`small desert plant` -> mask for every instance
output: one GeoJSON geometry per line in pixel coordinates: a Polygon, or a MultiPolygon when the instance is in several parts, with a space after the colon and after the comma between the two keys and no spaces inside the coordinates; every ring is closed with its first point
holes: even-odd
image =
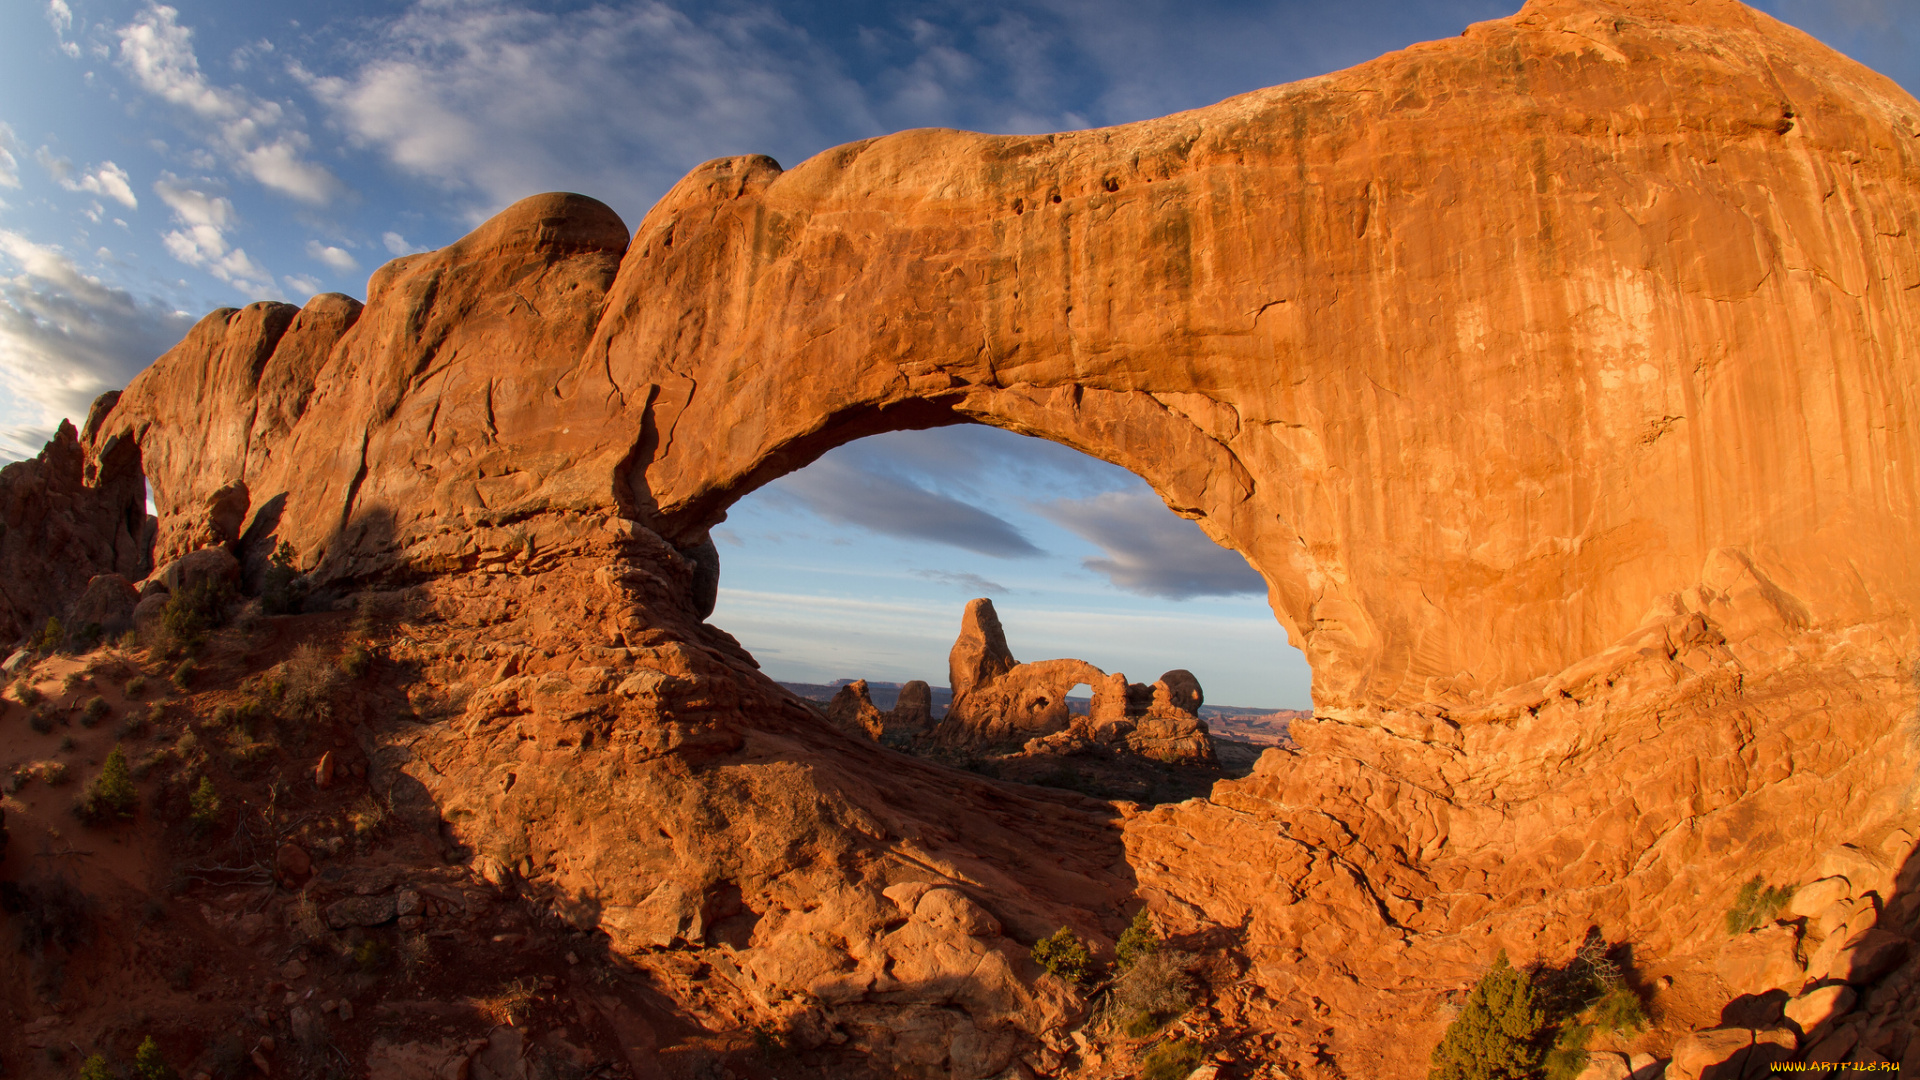
{"type": "Polygon", "coordinates": [[[178,1080],[178,1075],[174,1068],[166,1061],[154,1039],[148,1035],[137,1049],[133,1065],[132,1074],[133,1080],[178,1080]]]}
{"type": "Polygon", "coordinates": [[[283,666],[279,677],[281,684],[281,711],[290,721],[308,722],[324,720],[331,714],[332,697],[341,680],[339,671],[314,644],[304,644],[295,650],[283,666]]]}
{"type": "Polygon", "coordinates": [[[206,831],[218,824],[222,807],[222,802],[218,791],[210,777],[203,775],[189,796],[190,822],[196,830],[206,831]]]}
{"type": "Polygon", "coordinates": [[[356,839],[363,844],[370,842],[377,836],[387,817],[386,811],[371,795],[363,795],[348,815],[348,819],[352,826],[356,839]]]}
{"type": "Polygon", "coordinates": [[[52,712],[45,708],[36,707],[30,713],[28,719],[29,727],[38,734],[50,734],[55,724],[55,718],[52,712]]]}
{"type": "Polygon", "coordinates": [[[87,622],[75,629],[71,636],[71,643],[77,652],[91,652],[97,649],[105,636],[105,629],[98,622],[87,622]]]}
{"type": "Polygon", "coordinates": [[[38,775],[42,782],[52,787],[62,786],[70,780],[71,776],[70,772],[64,763],[55,761],[45,761],[37,764],[33,769],[38,775]]]}
{"type": "Polygon", "coordinates": [[[1138,956],[1113,987],[1112,1006],[1118,1026],[1131,1037],[1144,1037],[1161,1028],[1188,1009],[1192,1003],[1193,985],[1188,969],[1193,959],[1190,955],[1173,950],[1157,949],[1138,956]]]}
{"type": "Polygon", "coordinates": [[[527,980],[518,980],[495,994],[475,1000],[474,1005],[495,1024],[515,1026],[531,1016],[535,999],[534,984],[527,980]]]}
{"type": "Polygon", "coordinates": [[[1791,887],[1780,888],[1768,885],[1761,876],[1756,876],[1742,885],[1731,908],[1726,912],[1725,921],[1727,932],[1736,936],[1756,929],[1779,914],[1790,900],[1795,890],[1791,887]]]}
{"type": "Polygon", "coordinates": [[[57,617],[50,616],[44,627],[31,643],[38,652],[51,653],[60,648],[66,637],[65,628],[57,617]]]}
{"type": "Polygon", "coordinates": [[[1202,1058],[1202,1049],[1200,1044],[1190,1039],[1180,1038],[1156,1045],[1141,1061],[1141,1080],[1184,1080],[1199,1065],[1202,1058]]]}
{"type": "Polygon", "coordinates": [[[372,654],[363,644],[355,644],[341,655],[338,665],[340,672],[350,679],[358,679],[370,669],[372,662],[372,654]]]}
{"type": "Polygon", "coordinates": [[[72,752],[76,747],[76,742],[69,734],[61,738],[58,749],[63,752],[72,752]]]}
{"type": "Polygon", "coordinates": [[[125,687],[126,694],[131,699],[142,699],[149,690],[150,684],[148,677],[143,674],[138,674],[129,679],[125,687]]]}
{"type": "Polygon", "coordinates": [[[1116,965],[1123,973],[1130,968],[1140,959],[1158,950],[1161,944],[1161,940],[1154,928],[1148,912],[1143,907],[1135,916],[1127,930],[1123,931],[1116,945],[1116,965]]]}
{"type": "Polygon", "coordinates": [[[1594,1030],[1591,1025],[1571,1023],[1562,1028],[1543,1059],[1542,1080],[1577,1080],[1586,1070],[1590,1062],[1590,1055],[1586,1048],[1594,1030]]]}
{"type": "Polygon", "coordinates": [[[62,690],[66,693],[74,693],[86,684],[86,677],[79,671],[69,671],[62,677],[62,690]]]}
{"type": "Polygon", "coordinates": [[[308,590],[307,581],[299,574],[296,563],[297,555],[291,544],[283,540],[269,557],[269,564],[261,578],[261,599],[264,612],[270,615],[294,614],[299,611],[308,590]]]}
{"type": "Polygon", "coordinates": [[[1033,961],[1046,971],[1069,982],[1080,983],[1088,979],[1092,969],[1092,957],[1089,949],[1069,928],[1063,926],[1056,933],[1035,943],[1030,954],[1033,961]]]}
{"type": "Polygon", "coordinates": [[[1503,950],[1490,970],[1471,991],[1461,1011],[1451,1023],[1431,1055],[1430,1080],[1534,1080],[1545,1059],[1544,1037],[1549,1028],[1545,1011],[1535,1004],[1533,982],[1527,973],[1512,968],[1503,950]]]}
{"type": "Polygon", "coordinates": [[[83,727],[90,728],[96,726],[110,714],[111,708],[103,697],[97,695],[88,699],[81,710],[80,722],[83,727]]]}
{"type": "Polygon", "coordinates": [[[21,704],[30,708],[38,705],[43,700],[43,696],[36,686],[23,677],[13,683],[11,689],[14,696],[21,704]]]}
{"type": "Polygon", "coordinates": [[[139,803],[139,792],[132,780],[124,752],[117,744],[109,754],[100,773],[81,796],[75,808],[76,814],[89,823],[98,823],[113,817],[127,818],[132,816],[139,803]]]}
{"type": "Polygon", "coordinates": [[[387,966],[392,951],[378,938],[369,937],[361,941],[354,947],[353,958],[355,965],[362,973],[373,974],[382,970],[387,966]]]}
{"type": "Polygon", "coordinates": [[[158,645],[169,654],[194,653],[203,645],[209,633],[224,622],[233,598],[232,587],[226,583],[207,579],[181,588],[171,594],[162,609],[158,625],[158,645]]]}
{"type": "Polygon", "coordinates": [[[79,1080],[118,1080],[117,1075],[108,1062],[104,1055],[96,1053],[88,1057],[83,1061],[79,1071],[79,1080]]]}
{"type": "Polygon", "coordinates": [[[198,672],[198,665],[190,658],[181,661],[170,676],[170,683],[183,692],[189,688],[198,672]]]}
{"type": "Polygon", "coordinates": [[[1624,985],[1619,985],[1609,990],[1590,1010],[1595,1026],[1604,1031],[1615,1033],[1630,1033],[1645,1029],[1650,1023],[1644,1004],[1638,995],[1624,985]]]}

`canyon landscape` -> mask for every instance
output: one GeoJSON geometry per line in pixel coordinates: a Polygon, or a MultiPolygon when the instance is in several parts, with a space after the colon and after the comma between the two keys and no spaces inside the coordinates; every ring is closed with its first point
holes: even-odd
{"type": "Polygon", "coordinates": [[[593,198],[556,192],[519,201],[453,244],[381,266],[365,295],[218,310],[31,460],[0,469],[0,640],[19,643],[4,663],[0,1074],[57,1078],[144,1061],[189,1077],[558,1078],[1419,1078],[1509,963],[1535,985],[1564,1076],[1732,1080],[1789,1060],[1920,1068],[1920,559],[1920,243],[1920,104],[1891,82],[1736,0],[1530,0],[1518,14],[1334,73],[1141,124],[1035,137],[917,129],[835,148],[790,168],[749,155],[691,172],[633,228],[593,198]],[[1127,469],[1263,576],[1273,613],[1312,664],[1315,708],[1228,776],[1185,671],[1133,686],[1080,660],[1013,662],[990,603],[967,606],[938,723],[922,683],[882,713],[862,684],[825,709],[776,684],[711,616],[724,570],[711,533],[737,499],[856,438],[969,422],[1052,440],[1127,469]],[[1190,789],[1124,786],[1162,766],[1216,771],[1190,789]],[[1089,717],[1066,708],[1077,683],[1094,688],[1089,717]],[[1058,779],[1097,760],[1104,786],[1058,779]]]}

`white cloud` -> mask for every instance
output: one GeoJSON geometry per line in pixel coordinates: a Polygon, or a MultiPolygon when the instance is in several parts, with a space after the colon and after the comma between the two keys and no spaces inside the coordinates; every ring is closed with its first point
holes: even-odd
{"type": "Polygon", "coordinates": [[[322,244],[316,240],[309,240],[306,246],[306,250],[309,256],[322,263],[337,273],[346,274],[357,272],[360,268],[358,261],[348,252],[341,248],[322,244]]]}
{"type": "Polygon", "coordinates": [[[329,170],[301,156],[312,144],[294,115],[278,102],[261,99],[242,87],[215,87],[203,74],[192,46],[192,31],[178,23],[177,9],[151,2],[134,21],[118,30],[121,63],[141,88],[213,125],[215,148],[243,172],[265,186],[315,205],[329,202],[343,187],[329,170]]]}
{"type": "Polygon", "coordinates": [[[0,423],[0,457],[33,454],[61,417],[83,419],[88,405],[102,391],[121,386],[189,330],[193,318],[112,287],[84,273],[58,248],[37,244],[16,233],[0,229],[0,367],[0,397],[11,398],[14,407],[0,423]]]}
{"type": "Polygon", "coordinates": [[[1127,592],[1173,600],[1265,592],[1265,582],[1238,553],[1217,546],[1191,521],[1173,516],[1150,490],[1103,493],[1084,499],[1060,499],[1035,507],[1040,513],[1105,549],[1106,557],[1082,559],[1084,567],[1107,578],[1116,587],[1127,592]]]}
{"type": "Polygon", "coordinates": [[[389,231],[382,234],[382,241],[387,250],[393,255],[397,257],[429,250],[410,243],[405,237],[396,232],[389,231]]]}
{"type": "Polygon", "coordinates": [[[303,302],[314,295],[322,291],[323,287],[322,283],[309,275],[288,275],[281,278],[282,282],[293,296],[303,302]]]}
{"type": "MultiPolygon", "coordinates": [[[[56,178],[65,190],[79,192],[84,191],[110,198],[131,209],[137,208],[137,200],[130,184],[130,178],[126,171],[111,161],[106,161],[81,175],[77,181],[69,175],[61,175],[56,178]]],[[[70,166],[62,159],[63,172],[70,171],[70,166]]]]}
{"type": "Polygon", "coordinates": [[[0,122],[0,187],[20,189],[19,166],[14,151],[20,149],[12,128],[4,122],[0,122]]]}
{"type": "Polygon", "coordinates": [[[162,235],[165,248],[176,260],[205,270],[217,278],[233,285],[252,299],[272,291],[273,277],[254,262],[243,249],[230,246],[226,235],[238,222],[231,200],[184,184],[178,177],[166,174],[154,184],[155,192],[172,211],[174,222],[181,227],[162,235]]]}
{"type": "Polygon", "coordinates": [[[46,17],[53,28],[59,41],[62,52],[71,58],[78,58],[81,53],[77,43],[67,40],[67,36],[72,29],[74,21],[71,10],[66,0],[49,0],[46,12],[46,17]]]}
{"type": "Polygon", "coordinates": [[[838,71],[838,62],[777,16],[754,8],[691,17],[657,1],[556,12],[530,10],[497,0],[422,0],[383,28],[346,75],[320,76],[295,68],[354,142],[379,149],[398,168],[475,199],[469,216],[478,217],[522,196],[559,188],[593,193],[635,217],[691,166],[720,155],[758,152],[786,155],[787,163],[848,136],[877,130],[858,87],[838,71]]]}
{"type": "Polygon", "coordinates": [[[69,181],[72,175],[72,164],[70,160],[53,154],[48,147],[42,146],[35,152],[35,159],[55,181],[64,184],[69,181]]]}

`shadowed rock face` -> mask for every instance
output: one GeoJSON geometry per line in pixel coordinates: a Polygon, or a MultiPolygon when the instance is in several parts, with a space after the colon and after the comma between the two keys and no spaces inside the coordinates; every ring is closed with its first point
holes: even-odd
{"type": "Polygon", "coordinates": [[[143,467],[155,493],[161,561],[230,534],[249,567],[286,540],[327,591],[405,586],[442,613],[417,660],[434,680],[482,682],[460,712],[391,752],[468,842],[580,895],[624,948],[705,939],[706,896],[735,895],[760,918],[730,996],[702,989],[716,1022],[753,1022],[763,1000],[931,1075],[990,1075],[1033,1046],[1061,1056],[1062,990],[1026,991],[1016,942],[1065,923],[1110,936],[1136,888],[1173,929],[1232,939],[1254,988],[1221,1006],[1225,1020],[1279,1032],[1267,1052],[1301,1067],[1415,1076],[1444,1023],[1443,1002],[1505,946],[1519,959],[1570,950],[1592,925],[1715,994],[1718,912],[1760,865],[1776,881],[1810,880],[1842,844],[1871,854],[1882,892],[1911,841],[1915,630],[1920,391],[1909,373],[1920,315],[1920,105],[1882,78],[1732,0],[1534,0],[1518,15],[1337,73],[1140,125],[1032,138],[918,130],[832,149],[786,172],[764,157],[725,159],[695,169],[629,235],[607,208],[574,194],[525,199],[449,248],[396,260],[373,275],[365,309],[340,296],[212,314],[87,425],[94,492],[123,492],[143,467]],[[706,616],[718,572],[707,532],[743,494],[861,435],[969,420],[1053,439],[1130,469],[1265,576],[1274,612],[1313,664],[1319,719],[1212,797],[1120,819],[1061,797],[1024,797],[839,736],[780,693],[706,616]],[[920,917],[895,943],[925,975],[902,992],[869,950],[910,906],[881,892],[932,877],[962,883],[993,918],[920,917]],[[936,965],[943,939],[985,976],[963,989],[936,965]],[[594,792],[618,814],[568,811],[594,792]],[[967,813],[993,827],[939,837],[967,813]]]}

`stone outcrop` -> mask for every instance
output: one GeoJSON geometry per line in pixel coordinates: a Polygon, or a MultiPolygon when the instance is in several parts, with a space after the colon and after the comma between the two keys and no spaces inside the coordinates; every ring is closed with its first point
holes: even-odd
{"type": "MultiPolygon", "coordinates": [[[[1139,125],[1038,137],[916,130],[830,150],[790,170],[753,156],[702,165],[659,202],[633,232],[592,199],[552,194],[519,202],[447,249],[400,258],[373,275],[365,308],[341,296],[215,313],[86,422],[84,466],[71,428],[38,461],[6,469],[5,625],[19,636],[109,572],[133,581],[193,550],[227,546],[249,574],[283,541],[324,598],[384,589],[424,612],[407,656],[430,688],[411,719],[367,734],[388,792],[496,878],[516,878],[647,965],[666,992],[714,1028],[780,1025],[811,1045],[852,1045],[909,1074],[971,1076],[1065,1067],[1070,996],[1021,965],[1020,945],[1068,923],[1105,948],[1137,893],[1176,934],[1230,942],[1247,975],[1214,1004],[1221,1024],[1270,1033],[1260,1052],[1307,1075],[1418,1076],[1456,996],[1504,946],[1517,960],[1565,957],[1593,927],[1675,982],[1668,1004],[1724,999],[1725,910],[1756,872],[1781,886],[1844,876],[1849,895],[1805,962],[1870,982],[1858,1021],[1834,1020],[1822,1046],[1895,1045],[1916,962],[1887,937],[1911,938],[1914,745],[1920,389],[1908,375],[1920,317],[1920,105],[1884,79],[1733,0],[1533,0],[1518,14],[1348,70],[1139,125]],[[1314,666],[1316,717],[1213,796],[1142,811],[944,770],[839,732],[777,689],[708,617],[720,568],[708,532],[744,494],[864,434],[973,421],[1049,438],[1130,469],[1265,576],[1274,612],[1314,666]],[[965,896],[912,905],[888,891],[922,883],[965,896]],[[150,554],[135,484],[145,475],[159,519],[150,554]]],[[[951,685],[979,696],[1017,670],[982,618],[951,685]]],[[[1152,717],[1156,693],[1119,686],[1101,708],[1152,717]]],[[[1785,1022],[1763,1017],[1727,1040],[1777,1046],[1785,1022]]],[[[1036,731],[1060,722],[1051,698],[1016,714],[1036,731]]]]}
{"type": "Polygon", "coordinates": [[[879,742],[884,732],[887,718],[873,703],[867,682],[863,678],[842,686],[827,707],[827,718],[849,731],[868,736],[879,742]]]}
{"type": "Polygon", "coordinates": [[[13,643],[42,630],[49,618],[76,616],[84,621],[117,620],[121,614],[109,584],[89,585],[105,575],[118,575],[121,580],[145,578],[151,569],[153,519],[146,513],[137,446],[126,440],[95,442],[93,462],[72,424],[64,421],[39,456],[0,468],[0,642],[13,643]]]}
{"type": "Polygon", "coordinates": [[[964,750],[1024,746],[1030,754],[1074,754],[1094,749],[1121,750],[1168,763],[1214,763],[1215,755],[1206,724],[1197,717],[1204,696],[1196,678],[1183,668],[1168,672],[1151,687],[1128,683],[1123,674],[1110,675],[1084,660],[1064,659],[1019,663],[1012,657],[991,600],[979,597],[966,604],[959,636],[949,655],[954,696],[945,717],[931,732],[935,744],[964,750]],[[1093,694],[1087,716],[1073,717],[1067,700],[1075,685],[1089,685],[1093,694]]]}

